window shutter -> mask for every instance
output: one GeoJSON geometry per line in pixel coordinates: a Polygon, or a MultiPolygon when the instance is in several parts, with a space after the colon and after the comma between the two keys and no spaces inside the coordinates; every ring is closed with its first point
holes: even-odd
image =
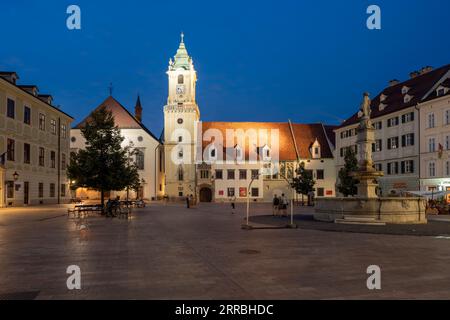
{"type": "Polygon", "coordinates": [[[401,173],[404,174],[405,172],[405,161],[401,161],[401,173]]]}
{"type": "Polygon", "coordinates": [[[414,161],[412,160],[410,160],[411,173],[414,173],[415,171],[414,165],[414,161]]]}
{"type": "Polygon", "coordinates": [[[411,112],[411,121],[414,121],[415,119],[415,113],[413,112],[411,112]]]}
{"type": "Polygon", "coordinates": [[[402,147],[405,147],[406,145],[406,135],[402,135],[402,147]]]}

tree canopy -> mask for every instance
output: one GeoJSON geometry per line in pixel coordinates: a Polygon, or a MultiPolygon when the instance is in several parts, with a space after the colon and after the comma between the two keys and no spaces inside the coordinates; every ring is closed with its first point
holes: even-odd
{"type": "Polygon", "coordinates": [[[358,170],[358,163],[355,152],[352,148],[347,148],[345,152],[344,159],[345,163],[343,168],[341,168],[338,174],[339,182],[337,186],[338,191],[346,197],[351,196],[357,194],[357,184],[360,182],[349,174],[358,170]]]}
{"type": "Polygon", "coordinates": [[[71,155],[70,163],[67,169],[69,179],[75,181],[74,187],[85,187],[94,189],[100,191],[102,204],[104,203],[104,191],[117,191],[129,188],[134,189],[140,184],[138,171],[133,159],[136,152],[132,145],[121,147],[124,140],[120,133],[120,129],[115,124],[113,114],[104,107],[102,107],[92,112],[81,131],[82,135],[85,139],[85,148],[79,150],[71,155]]]}

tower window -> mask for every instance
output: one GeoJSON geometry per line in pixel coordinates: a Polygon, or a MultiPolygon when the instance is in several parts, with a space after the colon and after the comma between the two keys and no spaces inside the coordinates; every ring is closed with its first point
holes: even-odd
{"type": "Polygon", "coordinates": [[[179,75],[178,78],[178,84],[184,84],[184,76],[183,75],[179,75]]]}
{"type": "Polygon", "coordinates": [[[182,136],[179,136],[178,138],[178,142],[182,142],[183,139],[182,136]]]}

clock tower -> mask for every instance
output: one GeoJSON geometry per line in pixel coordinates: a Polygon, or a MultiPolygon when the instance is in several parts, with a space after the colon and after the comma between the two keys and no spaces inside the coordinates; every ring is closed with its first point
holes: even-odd
{"type": "Polygon", "coordinates": [[[196,130],[200,115],[199,109],[196,100],[196,84],[197,78],[192,59],[188,54],[184,41],[184,34],[181,34],[181,41],[174,59],[170,59],[167,73],[168,77],[168,96],[167,103],[164,107],[164,144],[165,166],[165,193],[169,198],[174,199],[191,195],[195,196],[196,191],[195,152],[196,130]]]}

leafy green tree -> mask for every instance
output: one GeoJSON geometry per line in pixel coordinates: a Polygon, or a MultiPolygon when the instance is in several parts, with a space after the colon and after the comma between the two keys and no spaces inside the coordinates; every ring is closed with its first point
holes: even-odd
{"type": "Polygon", "coordinates": [[[86,141],[84,149],[72,154],[67,171],[69,179],[75,181],[75,187],[85,187],[94,189],[100,191],[101,197],[101,204],[104,205],[104,197],[106,191],[117,191],[132,188],[139,183],[139,178],[138,171],[133,159],[136,152],[131,145],[124,147],[121,145],[124,139],[120,133],[120,129],[115,125],[114,118],[111,112],[104,107],[92,112],[81,132],[86,141]]]}
{"type": "Polygon", "coordinates": [[[352,196],[357,193],[357,185],[359,182],[358,180],[351,176],[351,173],[358,170],[358,163],[355,152],[352,148],[347,148],[345,152],[344,159],[345,163],[343,168],[341,168],[338,174],[339,182],[337,186],[338,191],[344,195],[344,197],[352,196]]]}
{"type": "Polygon", "coordinates": [[[311,170],[306,170],[304,162],[301,162],[296,170],[296,172],[297,176],[292,179],[292,184],[291,182],[292,187],[296,190],[297,193],[302,195],[302,205],[303,203],[303,197],[304,195],[308,195],[311,191],[314,191],[314,188],[315,182],[313,178],[313,175],[311,170]]]}

